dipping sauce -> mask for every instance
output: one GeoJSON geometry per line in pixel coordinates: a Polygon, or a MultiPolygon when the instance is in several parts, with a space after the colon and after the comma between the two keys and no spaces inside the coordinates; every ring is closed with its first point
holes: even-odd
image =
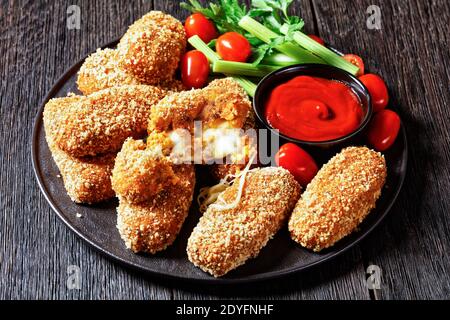
{"type": "Polygon", "coordinates": [[[312,142],[333,140],[347,135],[355,131],[361,124],[364,114],[360,100],[350,87],[338,81],[308,76],[299,76],[276,87],[272,92],[265,108],[265,116],[270,126],[287,136],[295,139],[312,142]]]}

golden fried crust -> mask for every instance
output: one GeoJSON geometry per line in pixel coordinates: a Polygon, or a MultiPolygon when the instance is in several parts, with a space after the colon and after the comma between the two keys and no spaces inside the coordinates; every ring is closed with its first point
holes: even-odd
{"type": "MultiPolygon", "coordinates": [[[[113,87],[128,85],[133,85],[146,84],[124,70],[120,65],[120,57],[117,50],[109,49],[97,49],[97,51],[89,56],[85,61],[79,71],[77,81],[78,88],[85,96],[101,90],[113,87]]],[[[165,79],[157,83],[157,86],[163,89],[176,92],[186,90],[181,81],[174,79],[165,79]]]]}
{"type": "Polygon", "coordinates": [[[207,100],[207,105],[202,111],[200,118],[203,121],[210,127],[214,127],[216,121],[221,121],[225,120],[231,122],[232,127],[237,128],[242,128],[248,116],[251,109],[251,103],[249,100],[247,95],[243,89],[236,81],[231,78],[225,78],[212,81],[207,87],[202,90],[203,94],[207,100]]]}
{"type": "Polygon", "coordinates": [[[120,204],[117,210],[118,214],[117,227],[123,240],[128,248],[135,252],[141,252],[154,253],[163,250],[174,242],[188,213],[192,200],[195,182],[195,171],[193,165],[174,165],[173,169],[176,175],[179,179],[177,183],[167,187],[147,202],[139,204],[131,204],[120,198],[120,204]]]}
{"type": "Polygon", "coordinates": [[[158,149],[146,148],[146,144],[142,140],[137,141],[130,138],[124,142],[122,149],[117,156],[111,179],[113,188],[118,196],[130,203],[141,203],[147,201],[167,187],[177,183],[178,179],[172,168],[172,164],[169,159],[163,156],[161,148],[158,149]]]}
{"type": "Polygon", "coordinates": [[[170,79],[166,80],[163,80],[157,84],[158,87],[164,90],[170,91],[173,92],[179,92],[183,91],[188,90],[186,86],[184,86],[183,82],[177,79],[170,79]]]}
{"type": "Polygon", "coordinates": [[[82,65],[78,73],[77,84],[79,89],[85,96],[101,90],[116,86],[131,85],[136,85],[141,84],[141,81],[125,72],[119,65],[119,60],[118,50],[108,49],[97,49],[97,51],[89,56],[82,65]]]}
{"type": "Polygon", "coordinates": [[[156,87],[138,85],[140,86],[128,86],[116,87],[100,91],[86,97],[81,97],[66,104],[65,108],[59,108],[52,118],[49,127],[54,134],[55,142],[60,149],[75,157],[92,156],[119,151],[125,139],[129,137],[139,138],[146,134],[148,118],[152,106],[165,96],[167,92],[156,87]]]}
{"type": "Polygon", "coordinates": [[[160,101],[152,110],[150,114],[149,128],[149,132],[155,131],[165,131],[179,129],[193,130],[194,120],[201,120],[204,127],[215,127],[224,121],[228,121],[232,127],[241,129],[249,115],[251,108],[251,104],[246,94],[237,82],[230,78],[226,78],[213,81],[209,86],[203,89],[186,91],[169,95],[160,101]]]}
{"type": "Polygon", "coordinates": [[[351,147],[345,149],[330,160],[318,173],[309,185],[296,206],[288,225],[292,239],[305,247],[318,252],[333,245],[342,238],[353,232],[375,206],[375,202],[379,197],[387,175],[385,159],[381,154],[364,147],[351,147]]]}
{"type": "Polygon", "coordinates": [[[206,104],[206,100],[201,90],[190,90],[171,94],[162,99],[150,112],[148,127],[149,134],[154,131],[160,131],[158,132],[169,131],[179,129],[193,130],[194,121],[199,115],[205,106],[206,104]]]}
{"type": "Polygon", "coordinates": [[[110,177],[115,159],[115,154],[109,154],[99,157],[76,158],[69,155],[57,147],[54,141],[52,131],[49,126],[52,121],[52,117],[56,114],[58,109],[67,107],[66,105],[78,100],[80,97],[69,97],[65,98],[54,99],[46,105],[45,109],[44,124],[46,135],[46,139],[54,160],[58,167],[62,176],[66,190],[72,201],[79,203],[92,204],[104,201],[114,197],[116,193],[112,190],[110,177]]]}
{"type": "MultiPolygon", "coordinates": [[[[245,263],[249,258],[256,257],[260,251],[282,226],[300,196],[300,186],[289,172],[281,168],[270,167],[250,171],[247,176],[242,197],[238,206],[234,209],[219,211],[212,204],[207,210],[193,231],[188,241],[187,251],[189,259],[193,264],[216,277],[222,276],[231,270],[245,263]]],[[[238,192],[238,180],[231,187],[225,190],[222,196],[226,203],[232,203],[238,192]]]]}
{"type": "Polygon", "coordinates": [[[122,38],[118,45],[118,50],[121,57],[121,65],[127,72],[143,82],[149,84],[156,84],[164,80],[172,79],[186,47],[186,36],[184,28],[180,21],[171,16],[158,11],[151,11],[133,24],[122,38]]]}

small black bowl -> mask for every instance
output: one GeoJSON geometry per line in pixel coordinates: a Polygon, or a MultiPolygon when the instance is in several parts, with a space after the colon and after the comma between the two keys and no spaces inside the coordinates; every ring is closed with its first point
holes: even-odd
{"type": "Polygon", "coordinates": [[[363,134],[371,118],[373,113],[370,94],[365,86],[356,77],[345,71],[338,68],[327,65],[319,64],[302,64],[289,66],[275,71],[266,76],[259,84],[255,93],[253,107],[258,120],[262,126],[271,130],[275,135],[280,137],[281,142],[286,141],[292,142],[308,149],[338,149],[348,146],[357,144],[362,141],[363,134]],[[273,89],[278,86],[300,75],[304,75],[339,81],[349,86],[359,99],[362,105],[364,116],[363,120],[358,128],[353,132],[345,136],[336,139],[325,141],[304,141],[287,136],[270,126],[265,117],[264,113],[267,101],[273,89]]]}

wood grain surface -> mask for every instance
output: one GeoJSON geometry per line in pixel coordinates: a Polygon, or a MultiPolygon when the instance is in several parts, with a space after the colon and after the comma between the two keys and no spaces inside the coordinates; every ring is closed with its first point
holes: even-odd
{"type": "Polygon", "coordinates": [[[380,74],[386,81],[390,89],[392,104],[398,107],[410,142],[410,157],[407,179],[398,200],[385,221],[360,245],[330,262],[306,272],[282,279],[252,285],[227,287],[209,286],[161,280],[131,271],[105,258],[73,234],[55,215],[40,192],[32,172],[31,157],[31,131],[37,108],[54,82],[75,62],[98,47],[121,36],[135,19],[152,9],[164,10],[182,20],[188,13],[179,9],[179,1],[142,0],[138,1],[78,0],[57,1],[1,0],[0,5],[0,139],[0,299],[7,299],[252,299],[257,298],[280,299],[450,299],[450,199],[450,112],[449,37],[450,3],[445,0],[357,0],[353,1],[315,0],[294,1],[294,11],[305,19],[307,32],[318,34],[331,44],[345,52],[360,54],[372,72],[380,74]],[[377,265],[382,272],[380,290],[369,290],[366,283],[368,265],[377,265]],[[381,7],[381,30],[369,30],[366,25],[368,5],[381,7]],[[67,10],[70,5],[78,5],[81,10],[81,30],[68,30],[67,25],[67,10]],[[80,290],[67,288],[68,267],[73,265],[80,268],[82,278],[80,290]]]}

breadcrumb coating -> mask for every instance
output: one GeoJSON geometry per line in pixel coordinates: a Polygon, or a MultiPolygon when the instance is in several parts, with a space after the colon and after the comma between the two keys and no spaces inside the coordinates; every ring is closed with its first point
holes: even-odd
{"type": "Polygon", "coordinates": [[[121,58],[121,65],[124,70],[146,84],[157,84],[164,80],[172,79],[181,59],[186,47],[186,34],[183,26],[180,21],[171,16],[158,11],[151,11],[131,25],[126,33],[119,42],[118,47],[119,54],[121,58]]]}
{"type": "Polygon", "coordinates": [[[200,115],[200,120],[204,121],[208,127],[216,127],[217,123],[215,122],[229,121],[232,127],[237,128],[242,128],[252,109],[251,103],[248,98],[248,96],[239,83],[231,78],[223,78],[221,79],[213,80],[206,88],[202,89],[202,93],[207,100],[207,104],[200,115]]]}
{"type": "Polygon", "coordinates": [[[166,131],[178,129],[183,129],[192,130],[194,125],[194,120],[202,120],[204,128],[209,128],[216,127],[225,121],[229,122],[231,127],[238,128],[242,128],[248,116],[251,109],[251,104],[245,92],[239,84],[231,78],[225,78],[212,81],[206,88],[176,93],[169,95],[160,101],[150,112],[149,132],[155,131],[166,131]]]}
{"type": "MultiPolygon", "coordinates": [[[[193,264],[216,277],[222,276],[246,262],[250,258],[256,257],[269,240],[274,236],[286,221],[300,194],[300,186],[289,172],[282,168],[269,167],[249,171],[245,181],[243,192],[238,206],[233,209],[220,211],[213,205],[209,206],[190,236],[187,248],[188,258],[193,264]]],[[[233,202],[237,196],[239,182],[235,181],[233,185],[225,190],[221,195],[227,204],[233,202]]]]}
{"type": "MultiPolygon", "coordinates": [[[[86,96],[98,91],[113,87],[128,85],[150,84],[139,80],[135,77],[124,70],[120,65],[120,56],[118,50],[108,49],[97,49],[97,51],[89,56],[82,65],[78,73],[77,84],[80,91],[86,96]]],[[[174,79],[165,79],[154,83],[159,87],[163,89],[176,92],[186,90],[181,81],[174,79]]]]}
{"type": "MultiPolygon", "coordinates": [[[[146,132],[150,110],[156,103],[166,95],[167,91],[151,86],[136,85],[138,86],[128,86],[116,87],[96,92],[91,95],[69,100],[72,103],[66,103],[64,108],[59,108],[52,117],[48,127],[54,134],[55,142],[60,149],[75,157],[92,156],[119,151],[125,139],[129,137],[140,138],[144,136],[146,132]]],[[[65,100],[56,100],[60,102],[65,100]]]]}
{"type": "Polygon", "coordinates": [[[376,201],[379,197],[387,175],[385,159],[381,154],[364,147],[348,147],[332,158],[318,173],[308,186],[295,208],[289,222],[289,228],[292,239],[301,245],[314,251],[318,252],[333,245],[338,241],[353,232],[375,206],[376,201]]]}
{"type": "Polygon", "coordinates": [[[141,140],[138,141],[128,138],[123,145],[121,150],[117,155],[114,168],[112,174],[112,186],[118,196],[130,203],[141,203],[147,201],[167,187],[178,183],[178,178],[173,171],[172,164],[168,158],[163,155],[162,148],[147,148],[147,145],[141,140]]]}
{"type": "Polygon", "coordinates": [[[97,49],[97,51],[89,56],[82,65],[78,73],[77,84],[78,88],[85,96],[101,90],[117,86],[130,85],[136,85],[143,84],[138,79],[127,73],[120,67],[119,62],[120,61],[118,51],[111,49],[97,49]]]}
{"type": "Polygon", "coordinates": [[[117,227],[123,240],[125,241],[126,246],[134,252],[145,252],[153,254],[157,252],[165,249],[174,242],[188,214],[192,201],[195,183],[195,171],[193,165],[174,165],[173,170],[178,179],[177,183],[168,186],[156,195],[144,203],[136,204],[132,204],[119,197],[120,201],[120,205],[117,209],[118,214],[117,227]]]}
{"type": "Polygon", "coordinates": [[[162,89],[165,90],[173,92],[179,92],[187,90],[187,89],[186,85],[185,87],[182,81],[177,79],[166,79],[157,83],[157,86],[162,89]]]}
{"type": "Polygon", "coordinates": [[[149,118],[148,129],[149,134],[155,131],[159,132],[170,131],[178,129],[186,129],[192,132],[194,124],[194,121],[199,115],[206,104],[206,100],[201,90],[191,90],[168,95],[152,108],[149,118]]]}
{"type": "Polygon", "coordinates": [[[54,141],[54,136],[51,127],[52,119],[57,113],[59,109],[63,109],[80,99],[76,95],[75,97],[61,98],[54,99],[46,104],[44,115],[44,126],[46,134],[46,139],[53,158],[59,169],[66,189],[69,196],[76,203],[92,204],[104,201],[114,197],[116,193],[112,190],[110,176],[114,166],[115,154],[108,154],[98,157],[94,157],[76,158],[71,156],[59,149],[54,141]]]}

